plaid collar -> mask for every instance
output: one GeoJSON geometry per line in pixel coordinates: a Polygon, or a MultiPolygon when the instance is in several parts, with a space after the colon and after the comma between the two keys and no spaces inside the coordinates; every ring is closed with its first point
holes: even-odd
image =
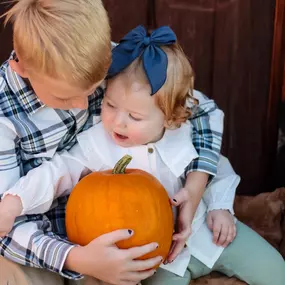
{"type": "MultiPolygon", "coordinates": [[[[14,71],[12,69],[8,63],[7,62],[7,67],[5,71],[6,79],[9,86],[9,87],[16,96],[19,103],[26,113],[31,115],[35,113],[46,105],[42,102],[41,102],[34,92],[32,88],[14,71]]],[[[17,58],[16,57],[16,55],[14,51],[10,54],[9,60],[17,58]]]]}

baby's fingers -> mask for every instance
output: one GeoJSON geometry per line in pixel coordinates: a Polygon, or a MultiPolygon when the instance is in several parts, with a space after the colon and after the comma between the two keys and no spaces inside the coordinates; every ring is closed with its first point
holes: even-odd
{"type": "Polygon", "coordinates": [[[222,247],[226,247],[232,242],[233,238],[233,233],[231,228],[229,228],[228,234],[225,240],[221,245],[222,247]]]}
{"type": "Polygon", "coordinates": [[[173,206],[178,206],[182,204],[183,202],[187,201],[189,193],[185,188],[183,188],[179,190],[174,197],[170,201],[173,206]]]}
{"type": "Polygon", "coordinates": [[[190,236],[192,232],[192,230],[190,226],[189,228],[188,228],[184,230],[179,233],[176,233],[174,234],[172,239],[174,240],[172,241],[177,241],[182,240],[186,241],[190,236]]]}
{"type": "Polygon", "coordinates": [[[233,240],[235,238],[237,233],[236,230],[236,224],[234,224],[233,227],[233,240]]]}
{"type": "Polygon", "coordinates": [[[217,244],[217,245],[221,246],[226,242],[228,235],[229,231],[229,227],[225,225],[221,225],[221,229],[219,238],[217,244]]]}
{"type": "Polygon", "coordinates": [[[236,235],[236,229],[235,225],[233,225],[229,227],[228,235],[226,240],[225,241],[222,245],[223,247],[227,247],[234,239],[236,235]]]}
{"type": "Polygon", "coordinates": [[[167,259],[168,262],[170,263],[174,261],[177,256],[181,253],[185,245],[185,240],[183,241],[184,240],[180,240],[175,242],[171,251],[167,259]]]}
{"type": "Polygon", "coordinates": [[[221,224],[216,222],[216,223],[213,224],[213,243],[217,244],[218,242],[221,231],[222,226],[221,224]]]}

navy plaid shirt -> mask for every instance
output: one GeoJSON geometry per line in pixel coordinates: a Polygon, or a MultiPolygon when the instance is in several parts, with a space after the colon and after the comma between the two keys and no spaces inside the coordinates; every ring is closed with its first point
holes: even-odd
{"type": "MultiPolygon", "coordinates": [[[[29,170],[38,166],[45,160],[52,158],[55,152],[70,149],[76,142],[76,137],[78,133],[91,127],[96,121],[101,112],[101,104],[104,93],[103,88],[98,88],[95,93],[89,96],[89,106],[87,110],[72,109],[67,111],[49,108],[38,99],[29,85],[11,69],[7,61],[0,68],[0,130],[1,134],[0,149],[0,194],[7,190],[22,176],[26,174],[29,170]]],[[[73,246],[66,239],[64,218],[65,212],[66,196],[57,200],[51,210],[43,215],[31,215],[18,218],[13,229],[8,236],[0,240],[0,253],[7,258],[23,265],[48,269],[69,278],[77,279],[81,276],[74,272],[64,270],[63,266],[67,255],[73,246]],[[33,227],[26,227],[25,236],[17,237],[19,228],[25,228],[28,222],[33,223],[37,229],[32,231],[33,227]]],[[[186,170],[186,173],[193,171],[203,171],[213,176],[216,174],[222,140],[223,124],[223,114],[212,100],[207,100],[204,104],[197,106],[191,119],[193,126],[193,143],[199,155],[199,159],[193,160],[186,170]],[[219,118],[219,122],[213,123],[211,116],[219,118]]],[[[13,52],[11,58],[15,57],[13,52]]]]}

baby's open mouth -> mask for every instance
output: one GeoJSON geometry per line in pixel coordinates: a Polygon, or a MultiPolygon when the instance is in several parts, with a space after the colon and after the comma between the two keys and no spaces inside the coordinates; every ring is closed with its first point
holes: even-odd
{"type": "Polygon", "coordinates": [[[128,137],[115,132],[114,131],[114,135],[118,138],[122,140],[128,139],[128,137]]]}

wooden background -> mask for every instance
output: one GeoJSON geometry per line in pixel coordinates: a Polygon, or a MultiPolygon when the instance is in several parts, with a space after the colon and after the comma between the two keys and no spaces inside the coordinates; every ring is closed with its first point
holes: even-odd
{"type": "MultiPolygon", "coordinates": [[[[243,178],[238,190],[238,194],[253,194],[274,190],[274,172],[277,138],[277,114],[278,102],[281,97],[284,63],[283,51],[284,47],[284,29],[276,28],[274,38],[274,21],[278,27],[283,27],[284,0],[239,0],[103,0],[111,20],[113,41],[118,41],[127,32],[141,23],[150,29],[169,24],[175,31],[180,42],[193,65],[196,75],[196,88],[215,100],[219,106],[225,113],[225,130],[223,144],[223,153],[228,156],[238,174],[243,178]],[[276,2],[279,8],[275,10],[276,2]]],[[[0,30],[0,56],[1,62],[7,57],[11,49],[11,32],[9,28],[4,32],[0,30]]],[[[0,6],[1,11],[4,12],[4,6],[0,6]]]]}

